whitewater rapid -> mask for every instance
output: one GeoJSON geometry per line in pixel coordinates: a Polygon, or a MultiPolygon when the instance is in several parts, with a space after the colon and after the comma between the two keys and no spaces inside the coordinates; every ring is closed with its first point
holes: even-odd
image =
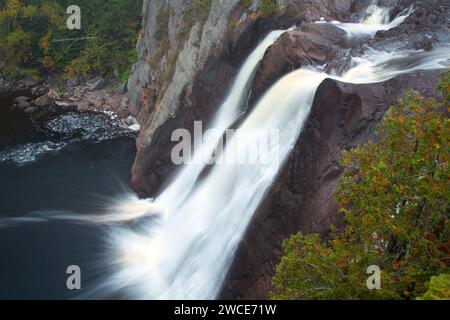
{"type": "Polygon", "coordinates": [[[414,11],[413,7],[404,10],[391,20],[390,15],[391,9],[384,7],[380,7],[376,5],[370,5],[367,9],[365,15],[359,23],[343,23],[335,20],[335,21],[328,22],[324,20],[319,21],[316,23],[330,23],[345,31],[349,37],[372,37],[379,31],[386,31],[395,28],[405,21],[405,19],[414,11]]]}

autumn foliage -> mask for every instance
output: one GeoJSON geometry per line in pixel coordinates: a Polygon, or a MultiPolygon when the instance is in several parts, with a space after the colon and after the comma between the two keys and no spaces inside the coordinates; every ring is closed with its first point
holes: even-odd
{"type": "Polygon", "coordinates": [[[449,119],[450,73],[446,73],[441,82],[439,95],[434,99],[425,99],[410,91],[397,105],[392,107],[378,128],[378,140],[343,153],[342,163],[346,169],[335,194],[347,226],[341,230],[333,229],[330,241],[322,241],[318,235],[304,235],[300,233],[285,241],[283,257],[274,276],[271,297],[275,299],[412,299],[431,296],[426,294],[430,284],[439,285],[440,298],[450,298],[450,288],[448,279],[450,262],[449,221],[449,134],[450,124],[449,119]],[[381,290],[371,290],[367,288],[366,281],[369,276],[366,271],[371,264],[381,267],[381,290]]]}
{"type": "Polygon", "coordinates": [[[75,2],[67,0],[0,0],[0,76],[6,76],[10,78],[19,78],[25,76],[31,76],[37,78],[56,72],[63,73],[69,77],[94,74],[127,79],[127,75],[136,59],[135,45],[140,27],[140,13],[142,6],[142,1],[134,0],[79,0],[75,2]],[[79,5],[81,12],[81,30],[69,30],[66,25],[66,21],[69,16],[66,11],[67,7],[73,4],[79,5]]]}

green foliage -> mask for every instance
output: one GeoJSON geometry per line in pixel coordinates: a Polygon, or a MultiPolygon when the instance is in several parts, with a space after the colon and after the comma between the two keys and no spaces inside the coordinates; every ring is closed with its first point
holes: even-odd
{"type": "Polygon", "coordinates": [[[212,0],[193,0],[193,1],[184,13],[181,25],[178,30],[178,36],[183,39],[187,37],[195,23],[198,21],[204,24],[211,10],[212,0]]]}
{"type": "Polygon", "coordinates": [[[423,296],[417,298],[417,300],[450,300],[450,274],[445,274],[441,275],[432,277],[430,281],[427,285],[427,290],[423,296]]]}
{"type": "Polygon", "coordinates": [[[448,101],[450,101],[450,71],[448,71],[444,73],[439,84],[439,89],[442,93],[444,95],[444,99],[445,99],[448,101]]]}
{"type": "MultiPolygon", "coordinates": [[[[379,142],[372,142],[344,153],[342,162],[346,169],[337,189],[337,196],[346,224],[343,230],[333,229],[330,240],[324,242],[316,235],[294,235],[284,243],[284,254],[273,279],[273,290],[271,297],[275,299],[413,299],[427,292],[426,284],[433,276],[449,273],[449,221],[448,216],[450,193],[448,186],[449,173],[449,138],[450,122],[446,111],[449,107],[449,77],[446,73],[440,86],[445,100],[425,99],[411,92],[388,112],[378,129],[379,142]],[[378,265],[382,270],[380,290],[367,290],[367,268],[371,265],[378,265]]],[[[441,280],[431,280],[430,295],[444,287],[441,280]]],[[[448,291],[448,277],[444,282],[448,291]]]]}
{"type": "Polygon", "coordinates": [[[203,20],[206,19],[209,14],[210,10],[211,10],[212,0],[193,0],[193,8],[196,18],[203,20]]]}
{"type": "Polygon", "coordinates": [[[76,3],[81,9],[82,30],[70,30],[66,28],[66,8],[73,3],[68,0],[0,0],[0,54],[6,61],[3,73],[10,77],[17,77],[30,73],[26,70],[33,70],[33,76],[56,72],[65,72],[66,76],[85,75],[92,73],[113,77],[122,78],[128,73],[136,55],[135,46],[140,25],[141,1],[131,0],[80,0],[76,3]],[[69,39],[80,39],[73,41],[54,42],[55,39],[69,39]]]}
{"type": "Polygon", "coordinates": [[[277,13],[278,6],[275,0],[261,0],[261,12],[265,15],[273,15],[277,13]]]}
{"type": "Polygon", "coordinates": [[[253,3],[253,0],[241,0],[242,3],[245,8],[250,8],[253,3]]]}

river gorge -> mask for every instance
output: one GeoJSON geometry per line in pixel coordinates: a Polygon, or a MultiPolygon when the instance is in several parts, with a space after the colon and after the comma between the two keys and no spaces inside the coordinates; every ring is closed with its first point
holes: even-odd
{"type": "Polygon", "coordinates": [[[339,161],[342,151],[375,139],[375,129],[389,108],[410,88],[430,97],[436,88],[440,72],[450,65],[449,5],[444,1],[316,1],[308,6],[305,1],[277,1],[283,10],[274,18],[256,15],[258,0],[248,9],[239,1],[213,1],[205,22],[195,21],[183,43],[175,37],[178,22],[187,11],[181,1],[145,0],[141,35],[138,42],[138,59],[128,81],[129,113],[139,121],[139,129],[110,111],[83,111],[65,104],[63,109],[37,118],[13,110],[14,99],[30,92],[1,95],[0,105],[0,258],[0,298],[80,299],[266,299],[271,289],[271,278],[280,259],[282,241],[295,232],[316,233],[326,238],[332,224],[342,225],[334,195],[336,184],[343,171],[339,161]],[[194,133],[194,121],[202,121],[204,128],[218,131],[214,137],[196,143],[189,163],[176,166],[171,158],[176,144],[172,133],[179,128],[194,133]],[[155,36],[156,12],[166,4],[173,9],[168,23],[170,44],[162,54],[155,36]],[[79,265],[83,275],[82,293],[65,290],[68,265],[79,265]],[[250,148],[257,162],[223,164],[203,161],[219,154],[231,158],[247,153],[250,148]],[[260,142],[247,131],[277,132],[277,143],[254,149],[260,142]],[[169,82],[162,77],[175,50],[177,55],[169,82]],[[224,145],[219,143],[228,129],[234,130],[224,145]],[[149,62],[151,55],[159,55],[155,65],[149,62]]]}

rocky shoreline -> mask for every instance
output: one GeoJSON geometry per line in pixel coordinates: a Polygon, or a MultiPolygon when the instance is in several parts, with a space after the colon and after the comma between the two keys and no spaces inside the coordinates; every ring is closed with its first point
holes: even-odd
{"type": "MultiPolygon", "coordinates": [[[[316,20],[353,22],[360,21],[362,11],[373,1],[333,0],[296,0],[276,1],[287,4],[280,14],[270,17],[259,14],[256,5],[246,8],[238,0],[226,1],[213,0],[209,15],[204,22],[195,22],[182,39],[178,37],[183,16],[188,14],[190,1],[174,4],[167,28],[170,45],[162,53],[155,32],[158,21],[156,12],[168,2],[161,0],[144,0],[143,28],[138,45],[139,59],[127,85],[118,85],[99,77],[71,79],[58,86],[55,80],[36,82],[28,79],[11,82],[0,80],[0,92],[16,92],[28,90],[31,94],[15,98],[14,108],[30,116],[45,119],[61,113],[100,113],[111,112],[130,126],[143,126],[137,142],[137,154],[132,170],[132,187],[142,197],[154,197],[176,169],[170,158],[173,145],[171,134],[176,129],[185,128],[192,132],[194,121],[208,121],[225,94],[243,59],[269,30],[286,29],[294,25],[298,27],[287,32],[267,51],[254,78],[245,113],[273,83],[289,72],[301,67],[322,66],[328,71],[343,65],[348,57],[358,57],[368,50],[429,50],[449,42],[449,1],[439,0],[388,0],[378,2],[392,8],[391,15],[395,16],[404,9],[414,5],[414,11],[399,27],[386,31],[379,31],[373,38],[348,44],[345,32],[330,24],[315,24],[316,20]]],[[[328,79],[321,84],[316,93],[310,116],[292,153],[266,198],[257,211],[237,252],[220,297],[228,299],[266,299],[271,289],[271,279],[281,255],[282,241],[295,232],[318,233],[326,239],[332,224],[343,224],[334,195],[335,187],[343,169],[339,162],[342,151],[377,138],[374,131],[387,110],[411,88],[426,96],[432,95],[439,77],[438,71],[412,73],[381,83],[363,85],[347,84],[328,79]]]]}
{"type": "Polygon", "coordinates": [[[36,119],[46,118],[63,114],[70,111],[75,112],[110,113],[116,116],[126,124],[138,131],[140,127],[133,113],[134,108],[131,104],[128,97],[126,84],[119,85],[117,82],[108,80],[101,77],[93,77],[86,79],[79,77],[63,82],[57,77],[43,80],[23,79],[11,81],[0,79],[0,94],[13,96],[17,95],[13,102],[12,108],[32,117],[36,119]]]}

